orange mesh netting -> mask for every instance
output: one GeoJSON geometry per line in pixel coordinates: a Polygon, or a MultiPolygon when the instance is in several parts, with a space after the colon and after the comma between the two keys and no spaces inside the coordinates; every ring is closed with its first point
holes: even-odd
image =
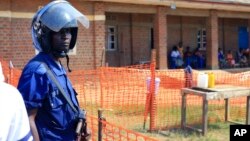
{"type": "MultiPolygon", "coordinates": [[[[95,70],[85,70],[73,71],[69,76],[75,88],[78,93],[78,97],[81,107],[88,111],[88,115],[93,116],[91,119],[93,123],[88,120],[92,130],[96,132],[98,120],[97,119],[97,112],[100,107],[104,110],[103,116],[106,118],[106,122],[102,121],[106,126],[103,137],[107,138],[118,139],[131,133],[132,133],[135,139],[138,131],[143,131],[145,129],[161,130],[168,129],[172,127],[179,127],[181,122],[181,97],[180,92],[181,88],[185,87],[186,79],[183,69],[167,70],[155,70],[150,67],[150,64],[146,65],[141,65],[125,67],[102,67],[95,70]],[[149,76],[150,77],[160,78],[159,89],[154,81],[147,84],[149,76]],[[152,104],[152,97],[156,99],[152,104]]],[[[234,73],[220,70],[222,71],[212,71],[215,75],[215,84],[228,84],[240,86],[250,87],[250,71],[234,73]]],[[[201,123],[201,117],[202,101],[201,97],[190,95],[187,96],[187,123],[192,124],[201,123]]],[[[246,97],[230,98],[230,117],[239,121],[245,121],[246,97]]],[[[224,120],[224,107],[225,103],[224,100],[211,100],[209,103],[209,115],[208,113],[209,122],[212,122],[224,120]]],[[[9,71],[11,80],[10,83],[16,86],[21,71],[13,69],[9,71]]],[[[197,75],[201,71],[193,70],[193,84],[196,85],[197,81],[197,75]]],[[[143,135],[139,137],[148,140],[143,135]]],[[[98,138],[95,134],[93,138],[98,138]]]]}

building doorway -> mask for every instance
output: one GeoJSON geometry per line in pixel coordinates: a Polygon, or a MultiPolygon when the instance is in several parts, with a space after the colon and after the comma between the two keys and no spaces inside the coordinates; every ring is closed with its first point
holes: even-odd
{"type": "Polygon", "coordinates": [[[244,26],[242,26],[238,28],[238,48],[241,49],[247,49],[249,44],[249,41],[248,28],[244,26]]]}

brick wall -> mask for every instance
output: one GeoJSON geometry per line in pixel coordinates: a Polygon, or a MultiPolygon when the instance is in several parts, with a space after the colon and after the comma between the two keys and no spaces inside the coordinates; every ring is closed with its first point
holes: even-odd
{"type": "Polygon", "coordinates": [[[0,54],[1,58],[6,59],[4,60],[8,60],[12,54],[11,53],[11,47],[10,49],[11,44],[10,39],[11,41],[11,22],[9,18],[0,18],[0,24],[1,22],[0,27],[0,54]]]}
{"type": "Polygon", "coordinates": [[[23,19],[13,18],[11,22],[11,44],[10,49],[11,47],[11,54],[12,54],[9,59],[13,61],[14,67],[21,68],[27,63],[27,59],[28,60],[35,55],[35,51],[32,45],[32,40],[30,32],[30,26],[31,20],[29,19],[23,19]]]}
{"type": "MultiPolygon", "coordinates": [[[[31,2],[27,0],[20,1],[16,0],[10,2],[5,1],[0,3],[0,10],[6,17],[0,15],[0,54],[3,59],[7,61],[12,60],[14,67],[22,69],[29,59],[35,55],[35,51],[33,47],[32,42],[30,28],[31,20],[33,16],[37,10],[39,6],[45,5],[50,0],[44,1],[38,0],[34,0],[31,2]],[[12,11],[11,15],[8,11],[12,11]]],[[[90,19],[90,28],[86,29],[80,26],[78,32],[77,51],[76,55],[70,55],[70,63],[71,69],[75,70],[82,69],[94,69],[93,60],[95,59],[93,55],[94,54],[93,45],[93,19],[90,19]]],[[[80,1],[72,0],[71,3],[79,10],[86,15],[93,15],[93,4],[81,2],[80,1]]],[[[97,35],[103,36],[104,28],[97,31],[97,35]]],[[[101,52],[98,50],[104,46],[97,43],[97,48],[96,52],[101,52]]],[[[100,62],[100,53],[98,53],[95,57],[99,60],[95,62],[100,62]]],[[[66,59],[61,60],[65,66],[66,64],[66,59]]],[[[98,38],[102,40],[97,42],[104,43],[104,39],[98,38]]]]}
{"type": "Polygon", "coordinates": [[[106,53],[107,61],[113,63],[109,65],[122,65],[120,66],[135,64],[140,62],[141,61],[149,61],[150,59],[151,43],[151,28],[153,28],[153,15],[147,14],[139,14],[117,13],[107,13],[107,17],[113,17],[107,19],[106,24],[108,26],[115,26],[117,30],[117,35],[118,49],[115,51],[107,51],[106,53]]]}
{"type": "Polygon", "coordinates": [[[231,52],[236,52],[238,49],[238,27],[241,26],[248,26],[248,22],[247,19],[240,19],[224,18],[219,20],[219,34],[220,32],[219,41],[219,45],[224,51],[225,52],[230,49],[233,51],[231,52]],[[224,37],[224,41],[223,39],[224,37]]]}
{"type": "Polygon", "coordinates": [[[141,61],[150,61],[151,49],[151,28],[153,28],[153,15],[145,14],[133,14],[132,17],[132,34],[133,40],[132,38],[133,54],[133,64],[137,63],[141,61]]]}
{"type": "MultiPolygon", "coordinates": [[[[151,36],[151,29],[156,27],[153,26],[157,9],[156,6],[136,5],[95,2],[90,2],[75,0],[70,0],[73,6],[74,6],[90,18],[90,28],[86,29],[81,26],[79,28],[77,45],[76,46],[76,55],[70,55],[70,66],[72,70],[85,69],[92,69],[104,64],[103,49],[106,45],[105,34],[106,33],[105,29],[108,24],[115,24],[104,17],[109,14],[113,14],[117,15],[117,20],[115,23],[119,31],[118,39],[120,49],[114,57],[106,52],[106,61],[111,60],[116,61],[117,66],[129,65],[137,63],[142,60],[150,60],[151,36]]],[[[31,2],[28,0],[5,0],[0,2],[0,56],[7,61],[12,60],[15,67],[22,69],[23,67],[31,57],[35,55],[35,52],[32,46],[32,42],[30,32],[30,23],[32,17],[39,7],[50,1],[51,0],[34,0],[31,2]],[[5,11],[4,15],[2,11],[5,11]]],[[[206,26],[207,15],[208,11],[204,10],[200,10],[201,15],[198,13],[197,17],[193,16],[195,13],[190,9],[184,9],[191,12],[193,14],[184,13],[185,17],[181,15],[181,8],[176,11],[172,11],[168,14],[166,10],[166,17],[167,23],[165,24],[167,33],[166,38],[167,53],[171,51],[173,45],[175,45],[181,40],[184,42],[184,47],[188,45],[193,49],[197,47],[197,30],[206,26]]],[[[248,19],[226,18],[219,17],[219,31],[219,47],[224,46],[225,50],[230,48],[234,51],[237,50],[238,42],[238,26],[248,26],[248,19]]],[[[226,16],[230,15],[230,12],[226,12],[226,16]]],[[[162,52],[157,52],[162,55],[166,55],[162,52]]],[[[66,64],[66,59],[63,59],[63,63],[66,64]]],[[[153,40],[157,41],[155,36],[153,40]]]]}

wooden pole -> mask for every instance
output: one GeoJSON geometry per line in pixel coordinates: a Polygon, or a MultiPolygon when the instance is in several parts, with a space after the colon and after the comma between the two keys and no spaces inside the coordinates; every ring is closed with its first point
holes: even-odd
{"type": "Polygon", "coordinates": [[[156,89],[155,86],[155,76],[156,60],[156,50],[154,49],[152,49],[151,56],[151,62],[150,67],[151,73],[150,90],[149,94],[150,94],[151,97],[150,106],[151,104],[150,109],[151,107],[150,112],[150,132],[154,130],[156,125],[155,126],[156,122],[156,107],[157,107],[155,90],[156,89]]]}

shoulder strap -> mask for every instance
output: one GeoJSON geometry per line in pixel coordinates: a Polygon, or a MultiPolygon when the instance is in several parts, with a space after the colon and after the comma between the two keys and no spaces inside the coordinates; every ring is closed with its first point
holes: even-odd
{"type": "Polygon", "coordinates": [[[41,62],[45,67],[47,71],[46,72],[48,75],[56,85],[63,96],[70,106],[74,111],[76,113],[78,113],[77,109],[74,107],[72,101],[66,96],[65,92],[61,86],[58,81],[55,77],[53,73],[51,71],[47,64],[43,62],[41,62]]]}

